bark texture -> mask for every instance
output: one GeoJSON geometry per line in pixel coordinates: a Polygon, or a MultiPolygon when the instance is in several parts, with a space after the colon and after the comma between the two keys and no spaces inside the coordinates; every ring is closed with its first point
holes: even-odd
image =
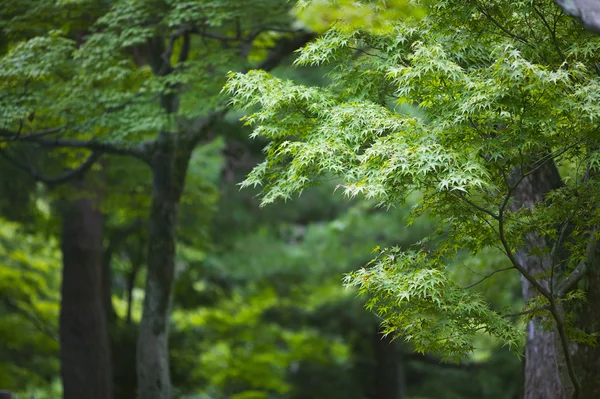
{"type": "Polygon", "coordinates": [[[138,396],[144,399],[172,399],[172,393],[168,354],[168,327],[175,268],[175,239],[179,204],[191,152],[185,145],[178,143],[175,135],[164,132],[159,136],[159,146],[152,156],[151,164],[153,176],[153,195],[149,220],[148,239],[147,273],[142,318],[139,330],[137,356],[138,396]]]}
{"type": "MultiPolygon", "coordinates": [[[[63,262],[60,320],[60,349],[61,371],[65,399],[112,399],[112,382],[110,349],[106,315],[103,300],[102,272],[103,264],[103,247],[102,243],[103,225],[102,215],[97,209],[93,199],[81,198],[66,202],[63,212],[62,248],[63,262]]],[[[82,189],[82,184],[76,183],[77,188],[82,189]]]]}
{"type": "MultiPolygon", "coordinates": [[[[588,333],[600,332],[600,268],[598,264],[600,259],[600,255],[597,248],[594,258],[594,263],[588,266],[587,274],[584,280],[584,284],[586,291],[587,302],[582,309],[577,312],[578,323],[578,327],[588,333]]],[[[594,348],[582,344],[578,344],[574,346],[574,357],[576,369],[582,385],[582,398],[600,398],[600,348],[594,348]]]]}
{"type": "MultiPolygon", "coordinates": [[[[535,319],[527,325],[527,333],[525,353],[524,399],[566,399],[558,370],[555,356],[554,333],[550,331],[544,331],[538,326],[539,320],[535,319]]],[[[513,210],[523,207],[532,208],[544,198],[550,191],[560,187],[562,183],[557,168],[553,162],[549,161],[519,184],[514,194],[513,210]]],[[[546,248],[548,244],[545,239],[537,234],[533,233],[527,239],[526,246],[515,253],[519,262],[532,276],[542,273],[550,266],[550,257],[543,255],[528,255],[533,248],[546,248]]],[[[526,302],[539,294],[529,281],[521,276],[523,297],[526,302]]]]}
{"type": "MultiPolygon", "coordinates": [[[[569,399],[573,388],[564,366],[564,358],[556,331],[544,331],[537,326],[540,320],[535,320],[527,325],[527,338],[525,358],[525,384],[524,399],[546,398],[551,399],[569,399]]],[[[598,265],[600,258],[597,252],[588,258],[594,260],[588,266],[584,280],[587,302],[572,310],[576,313],[578,327],[589,333],[600,332],[600,269],[598,265]]],[[[581,344],[572,343],[569,349],[574,361],[575,370],[581,385],[580,399],[600,398],[600,350],[581,344]]],[[[530,208],[542,200],[549,191],[559,188],[562,184],[558,171],[554,163],[549,162],[521,183],[515,193],[515,208],[522,206],[530,208]]],[[[540,255],[528,256],[530,249],[547,247],[552,244],[536,234],[531,234],[528,238],[526,247],[517,252],[518,261],[533,275],[547,271],[552,261],[548,256],[540,255]]],[[[522,290],[525,301],[538,294],[528,281],[522,277],[522,290]]]]}

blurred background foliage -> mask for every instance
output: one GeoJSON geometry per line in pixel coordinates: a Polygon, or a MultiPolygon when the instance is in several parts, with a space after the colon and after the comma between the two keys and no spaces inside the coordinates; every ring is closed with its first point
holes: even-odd
{"type": "MultiPolygon", "coordinates": [[[[430,355],[414,354],[408,344],[390,341],[379,333],[379,319],[364,309],[364,300],[342,285],[343,275],[368,263],[376,246],[412,246],[441,227],[433,220],[421,218],[409,228],[404,227],[412,203],[397,209],[378,209],[369,200],[349,200],[335,190],[336,181],[329,181],[294,200],[260,209],[256,191],[239,189],[238,183],[262,158],[263,142],[248,139],[249,132],[239,121],[240,115],[232,113],[214,128],[213,137],[195,151],[189,170],[180,218],[175,295],[170,329],[171,369],[177,398],[196,399],[405,399],[469,399],[473,398],[510,399],[520,397],[521,367],[518,360],[483,334],[471,359],[462,365],[444,363],[430,355]]],[[[60,398],[57,321],[61,275],[59,208],[63,199],[79,195],[67,186],[51,187],[43,185],[0,158],[0,388],[19,392],[18,398],[60,398]]],[[[109,157],[95,167],[92,175],[102,192],[100,208],[104,216],[105,260],[111,272],[111,339],[116,399],[129,399],[136,396],[135,352],[137,327],[141,315],[146,247],[145,227],[150,201],[149,171],[134,159],[109,157]]],[[[404,1],[395,1],[385,14],[377,13],[378,1],[365,9],[352,9],[352,2],[317,1],[297,7],[300,24],[321,32],[331,20],[342,16],[349,22],[385,31],[386,19],[418,15],[421,11],[407,8],[404,1]]],[[[475,286],[497,309],[520,307],[519,283],[514,275],[502,273],[475,286]]],[[[501,268],[502,257],[489,253],[474,258],[467,253],[457,261],[455,280],[467,287],[482,278],[489,270],[501,268]]],[[[45,172],[75,166],[81,155],[75,152],[44,151],[36,161],[45,172]]],[[[303,83],[318,84],[327,80],[326,70],[292,67],[290,60],[274,74],[303,83]]],[[[30,37],[45,29],[44,24],[19,26],[14,23],[0,36],[0,49],[15,31],[30,37]]],[[[35,19],[43,2],[32,1],[27,12],[2,6],[14,21],[35,19]]],[[[63,1],[64,6],[84,12],[89,2],[74,8],[74,1],[63,1]]],[[[185,106],[210,106],[195,99],[185,106]]],[[[63,16],[48,14],[49,19],[63,16]]],[[[268,45],[269,37],[260,37],[268,45]]]]}

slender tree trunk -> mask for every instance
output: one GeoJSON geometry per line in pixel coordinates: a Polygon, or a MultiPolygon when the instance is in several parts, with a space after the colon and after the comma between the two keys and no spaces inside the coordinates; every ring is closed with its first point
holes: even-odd
{"type": "MultiPolygon", "coordinates": [[[[555,355],[554,332],[542,330],[539,326],[539,320],[535,319],[527,324],[527,332],[525,354],[524,399],[566,399],[557,366],[555,355]]],[[[514,209],[521,207],[533,208],[538,203],[551,191],[561,186],[562,182],[555,164],[551,161],[548,162],[535,173],[524,179],[519,185],[514,194],[514,209]]],[[[544,272],[551,265],[547,255],[530,255],[531,250],[535,248],[547,248],[548,244],[545,239],[537,234],[530,234],[525,247],[517,251],[517,257],[521,265],[532,275],[537,275],[544,272]]],[[[533,286],[522,276],[522,291],[525,302],[539,294],[533,286]]]]}
{"type": "Polygon", "coordinates": [[[179,148],[175,134],[163,132],[159,135],[158,148],[152,156],[151,164],[153,175],[153,196],[149,220],[148,241],[147,273],[143,311],[138,340],[137,365],[139,397],[145,399],[172,399],[168,352],[168,326],[175,267],[175,238],[179,204],[191,152],[189,148],[179,148]]]}
{"type": "MultiPolygon", "coordinates": [[[[60,320],[60,345],[61,371],[65,399],[112,399],[112,382],[110,350],[106,316],[103,301],[102,271],[103,265],[102,257],[103,253],[102,239],[103,229],[103,221],[101,213],[95,208],[95,200],[86,198],[67,201],[63,211],[62,249],[63,261],[60,320]]],[[[79,181],[75,186],[81,190],[84,185],[79,181]]]]}

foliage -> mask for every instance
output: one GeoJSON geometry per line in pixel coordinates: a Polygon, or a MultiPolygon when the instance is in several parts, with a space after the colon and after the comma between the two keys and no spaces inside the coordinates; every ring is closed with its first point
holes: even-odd
{"type": "MultiPolygon", "coordinates": [[[[467,141],[446,150],[452,137],[438,137],[441,127],[431,121],[438,109],[413,109],[410,95],[397,105],[395,89],[405,83],[388,68],[412,53],[411,44],[433,24],[431,19],[420,20],[420,4],[401,1],[313,1],[294,9],[307,25],[319,30],[334,26],[299,54],[299,63],[310,67],[275,72],[279,79],[253,71],[229,87],[241,93],[242,79],[253,79],[269,106],[255,115],[268,140],[275,139],[262,172],[255,172],[249,182],[269,182],[272,195],[264,200],[291,196],[323,177],[344,189],[365,192],[372,199],[347,201],[330,195],[335,186],[328,184],[304,194],[292,204],[277,204],[259,213],[253,190],[237,191],[239,163],[262,160],[256,145],[243,142],[241,151],[256,151],[248,159],[230,155],[233,139],[245,136],[233,121],[214,125],[211,132],[202,132],[188,167],[177,235],[177,263],[170,359],[177,394],[183,397],[281,398],[332,397],[358,399],[368,395],[382,366],[371,345],[379,320],[363,311],[354,289],[341,286],[342,274],[365,264],[374,245],[407,248],[434,229],[429,218],[416,219],[410,230],[404,227],[408,207],[394,202],[396,198],[419,199],[399,189],[411,183],[401,164],[385,164],[386,148],[393,148],[414,167],[415,188],[426,191],[423,210],[441,207],[427,190],[432,170],[446,176],[444,187],[467,190],[489,184],[490,172],[467,141]],[[331,68],[325,80],[311,66],[331,68]],[[291,157],[299,156],[294,170],[285,170],[291,157]],[[392,207],[389,213],[372,207],[378,203],[392,207]],[[404,137],[397,137],[396,130],[415,129],[404,137]],[[277,146],[290,135],[285,152],[277,146]],[[364,155],[377,140],[379,147],[364,155]],[[407,26],[395,23],[401,17],[407,26]],[[227,139],[213,139],[215,133],[227,139]]],[[[80,146],[118,155],[139,155],[138,150],[150,147],[159,130],[184,137],[209,110],[223,108],[225,71],[243,70],[262,62],[278,41],[298,32],[291,27],[293,2],[269,0],[251,2],[178,0],[59,1],[25,0],[0,3],[0,150],[52,174],[78,167],[84,155],[80,146]],[[174,93],[180,97],[175,112],[165,103],[174,93]],[[189,38],[189,57],[181,58],[189,38]],[[49,152],[47,145],[65,147],[49,152]]],[[[16,225],[2,223],[0,237],[22,252],[0,251],[0,273],[5,275],[1,298],[16,302],[30,313],[2,307],[1,344],[20,345],[18,350],[0,356],[0,385],[40,395],[38,388],[57,398],[57,343],[30,324],[32,314],[54,333],[59,279],[58,254],[53,239],[21,232],[16,225]]],[[[152,191],[148,166],[133,159],[104,156],[93,168],[94,183],[101,187],[106,250],[112,247],[113,303],[117,316],[113,333],[114,370],[122,397],[132,398],[135,387],[135,342],[144,287],[136,273],[144,274],[147,217],[152,191]]],[[[420,357],[405,361],[411,396],[505,398],[518,367],[496,354],[496,342],[477,335],[474,361],[489,362],[497,373],[482,371],[476,382],[470,370],[439,371],[444,365],[423,363],[420,357]]],[[[446,288],[443,305],[454,310],[451,321],[466,319],[471,323],[454,331],[464,343],[473,338],[475,317],[497,333],[502,320],[482,304],[485,297],[494,311],[515,304],[513,295],[474,288],[471,315],[458,300],[457,283],[470,284],[474,274],[456,263],[441,265],[458,248],[478,246],[463,234],[439,251],[435,238],[417,248],[431,248],[439,258],[424,260],[446,288]]],[[[50,193],[19,174],[6,173],[2,165],[2,188],[11,187],[11,195],[0,199],[3,213],[16,211],[16,201],[28,208],[16,217],[28,229],[56,233],[56,221],[47,219],[53,199],[71,193],[61,187],[50,193]]],[[[424,58],[416,72],[424,77],[423,89],[441,82],[442,71],[430,71],[424,58]]],[[[463,223],[484,234],[465,205],[450,226],[463,223]]],[[[497,265],[486,253],[468,265],[481,274],[497,265]]],[[[473,13],[460,4],[461,18],[468,20],[473,13]]],[[[373,291],[390,282],[385,279],[367,288],[373,291]]],[[[514,288],[514,280],[508,276],[501,281],[514,288]]],[[[549,219],[539,219],[537,226],[550,226],[549,219]]],[[[390,350],[413,348],[395,343],[390,350]]],[[[433,28],[424,43],[440,33],[433,28]]],[[[506,329],[510,341],[518,336],[510,329],[506,329]]],[[[451,348],[464,354],[465,346],[451,348]]],[[[453,46],[450,37],[441,46],[453,46]]],[[[509,144],[495,148],[500,154],[509,144]]]]}
{"type": "Polygon", "coordinates": [[[236,1],[119,1],[109,4],[86,1],[63,4],[31,0],[25,3],[2,5],[0,17],[6,27],[6,52],[0,60],[2,82],[0,88],[4,94],[1,99],[0,127],[23,133],[50,128],[67,132],[65,137],[106,142],[126,147],[155,136],[158,130],[175,131],[189,125],[192,120],[219,106],[219,94],[225,71],[248,66],[247,55],[262,55],[282,33],[289,26],[288,3],[275,0],[256,2],[250,7],[239,7],[236,1]],[[169,118],[159,99],[160,95],[175,92],[182,93],[177,110],[180,120],[169,118]],[[156,60],[143,55],[143,50],[159,34],[168,39],[156,60]],[[191,34],[190,53],[179,61],[177,57],[184,45],[184,36],[191,34]],[[48,16],[48,24],[39,23],[40,15],[48,16]],[[166,61],[173,61],[177,68],[166,67],[166,61]],[[30,29],[18,29],[23,25],[30,29]]]}
{"type": "Polygon", "coordinates": [[[1,313],[0,324],[0,386],[6,389],[18,389],[40,387],[50,390],[58,371],[58,363],[56,357],[58,349],[57,325],[60,277],[60,260],[56,243],[40,236],[24,234],[16,224],[1,220],[0,231],[0,307],[1,313]]]}
{"type": "Polygon", "coordinates": [[[411,16],[423,17],[423,9],[405,0],[395,0],[358,2],[346,0],[323,0],[311,1],[301,0],[296,3],[296,11],[300,20],[307,24],[312,30],[322,33],[334,24],[346,30],[350,30],[358,28],[367,30],[373,33],[389,33],[393,28],[394,21],[411,16]]]}
{"type": "Polygon", "coordinates": [[[455,361],[465,357],[474,349],[472,345],[479,330],[498,337],[510,347],[519,348],[522,343],[521,333],[507,319],[496,313],[491,311],[481,296],[469,292],[451,281],[448,274],[435,260],[429,259],[424,251],[404,251],[396,246],[380,253],[369,266],[346,276],[349,284],[358,286],[360,293],[368,293],[372,295],[366,305],[369,310],[374,309],[384,320],[386,334],[400,335],[408,342],[412,343],[417,351],[423,353],[427,351],[440,353],[445,357],[455,361]]]}
{"type": "MultiPolygon", "coordinates": [[[[424,19],[395,23],[391,34],[375,34],[359,27],[349,30],[335,26],[299,53],[298,65],[330,65],[331,83],[324,87],[309,87],[259,71],[230,74],[226,87],[235,105],[251,111],[244,120],[255,128],[253,135],[267,139],[266,160],[250,173],[243,187],[263,185],[263,204],[288,198],[319,182],[318,178],[333,175],[343,180],[339,187],[350,197],[360,195],[378,200],[381,206],[391,207],[402,203],[411,192],[420,191],[425,194],[413,214],[428,212],[446,225],[449,233],[428,251],[386,249],[371,267],[349,275],[347,282],[371,295],[370,304],[385,317],[389,331],[416,341],[418,350],[435,349],[450,358],[462,357],[472,349],[473,330],[482,328],[516,349],[521,333],[470,291],[457,289],[445,267],[462,249],[475,253],[498,247],[520,272],[524,272],[514,257],[514,251],[522,246],[528,234],[539,233],[551,242],[564,241],[569,255],[569,268],[547,267],[547,275],[531,276],[531,281],[547,279],[558,285],[584,259],[590,231],[598,224],[597,181],[582,174],[594,156],[599,138],[597,126],[599,89],[595,53],[600,41],[563,16],[552,1],[497,1],[487,3],[444,0],[433,3],[424,19]],[[519,183],[552,160],[563,167],[566,185],[532,210],[512,208],[512,197],[519,183]],[[566,237],[561,237],[560,226],[568,223],[574,230],[566,237]],[[418,105],[420,114],[408,114],[403,105],[418,105]],[[417,333],[424,322],[429,333],[417,333]]],[[[534,248],[532,255],[556,254],[547,248],[534,248]]]]}

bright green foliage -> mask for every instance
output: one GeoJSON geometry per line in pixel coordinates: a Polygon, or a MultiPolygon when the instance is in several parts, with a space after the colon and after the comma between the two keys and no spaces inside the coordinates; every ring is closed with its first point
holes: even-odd
{"type": "Polygon", "coordinates": [[[186,121],[203,115],[219,106],[219,93],[226,71],[246,67],[248,55],[265,54],[264,49],[271,46],[274,40],[284,34],[270,31],[289,28],[289,5],[284,1],[270,0],[252,3],[252,7],[240,7],[238,1],[140,1],[124,0],[105,4],[89,1],[59,3],[32,0],[16,5],[3,5],[0,9],[0,19],[7,25],[6,52],[0,59],[0,128],[23,132],[66,126],[67,137],[108,142],[126,146],[154,136],[160,130],[176,131],[186,127],[186,121]],[[181,118],[176,122],[158,101],[159,94],[182,93],[177,114],[181,118]],[[162,49],[156,48],[158,59],[147,59],[139,49],[150,44],[159,34],[167,40],[162,49]],[[190,51],[186,59],[178,61],[186,32],[192,32],[190,51]],[[166,64],[161,57],[171,57],[175,70],[163,70],[166,64]],[[48,27],[38,22],[41,16],[48,17],[48,27]],[[20,24],[30,25],[32,29],[18,30],[20,24]],[[36,118],[26,120],[33,112],[36,118]]]}
{"type": "MultiPolygon", "coordinates": [[[[206,393],[233,395],[248,394],[248,391],[263,392],[264,398],[269,393],[284,394],[291,389],[290,384],[286,382],[288,369],[295,362],[314,362],[333,365],[346,361],[348,348],[339,339],[322,334],[316,329],[308,327],[297,330],[287,329],[276,323],[264,321],[265,313],[276,306],[289,306],[293,303],[288,299],[283,302],[272,288],[247,292],[234,292],[232,298],[222,301],[218,307],[202,309],[184,314],[178,312],[173,315],[178,331],[193,328],[202,335],[203,340],[194,343],[198,351],[200,361],[197,365],[196,373],[191,376],[193,380],[208,381],[206,393]]],[[[173,352],[175,359],[190,351],[189,347],[183,349],[184,353],[173,352]]]]}
{"type": "Polygon", "coordinates": [[[44,237],[23,234],[15,224],[0,219],[0,343],[0,386],[6,389],[21,389],[25,387],[36,387],[51,388],[49,381],[56,377],[58,370],[58,363],[56,358],[58,350],[58,334],[57,327],[60,278],[60,258],[56,243],[44,237]]]}
{"type": "MultiPolygon", "coordinates": [[[[385,250],[371,267],[350,275],[347,282],[371,294],[371,305],[385,317],[389,332],[410,338],[419,350],[436,350],[453,359],[469,352],[473,333],[480,328],[516,348],[521,334],[470,290],[461,290],[452,281],[445,266],[462,249],[475,253],[494,248],[512,256],[530,233],[538,233],[550,241],[559,239],[561,223],[568,223],[574,230],[562,241],[568,252],[569,268],[547,267],[547,274],[534,277],[558,282],[584,258],[590,230],[599,222],[597,180],[583,177],[587,164],[593,169],[599,137],[600,93],[596,57],[600,42],[563,14],[551,0],[472,2],[444,0],[433,3],[424,19],[398,22],[390,34],[374,34],[365,29],[347,29],[336,25],[299,53],[298,65],[330,65],[331,83],[324,87],[309,87],[274,77],[260,70],[246,74],[230,74],[226,89],[233,95],[232,104],[253,111],[244,119],[254,127],[254,135],[267,138],[266,160],[254,169],[242,186],[263,185],[263,205],[299,192],[334,174],[344,180],[339,186],[350,198],[359,195],[378,200],[381,206],[397,206],[413,191],[425,193],[414,214],[427,212],[444,223],[450,232],[430,252],[385,250]],[[561,167],[566,186],[552,193],[551,200],[534,208],[515,211],[510,207],[516,184],[552,159],[561,167]],[[406,105],[418,105],[420,113],[407,113],[406,105]]],[[[551,255],[551,248],[533,248],[533,256],[551,255]]]]}
{"type": "Polygon", "coordinates": [[[439,353],[452,360],[459,360],[465,357],[474,349],[472,345],[478,332],[482,331],[500,338],[511,347],[518,348],[521,344],[521,336],[509,320],[496,313],[491,311],[483,298],[464,289],[451,281],[448,274],[438,262],[429,258],[424,251],[404,251],[396,246],[380,253],[367,267],[346,276],[347,283],[357,286],[362,294],[368,293],[372,295],[366,306],[384,318],[385,333],[389,334],[400,335],[420,352],[433,351],[439,353]]]}
{"type": "Polygon", "coordinates": [[[411,16],[422,17],[423,10],[405,0],[381,0],[361,2],[346,0],[299,0],[297,4],[297,13],[300,20],[304,22],[313,30],[320,33],[326,31],[332,24],[336,24],[344,30],[365,29],[373,33],[390,33],[393,29],[394,21],[411,16]]]}

